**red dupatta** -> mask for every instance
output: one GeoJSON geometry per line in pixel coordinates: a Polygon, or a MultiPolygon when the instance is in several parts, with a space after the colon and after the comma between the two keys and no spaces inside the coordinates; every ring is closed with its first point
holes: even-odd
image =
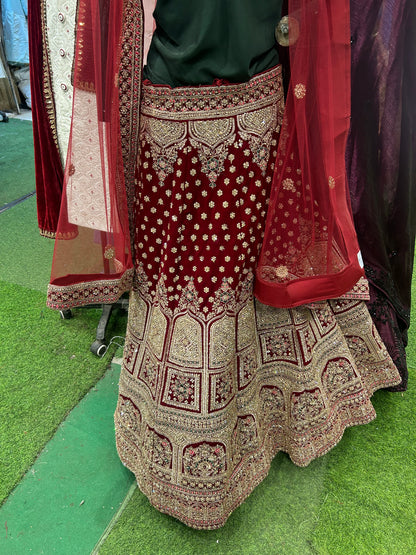
{"type": "MultiPolygon", "coordinates": [[[[281,139],[278,150],[263,247],[257,272],[255,294],[263,302],[280,307],[293,306],[321,299],[339,296],[351,288],[363,273],[357,261],[358,248],[351,217],[345,179],[344,150],[349,121],[350,76],[349,45],[349,0],[289,0],[289,15],[299,28],[299,38],[290,46],[291,80],[281,139]]],[[[134,199],[134,173],[137,156],[144,26],[142,1],[138,0],[79,0],[76,56],[75,60],[73,118],[65,173],[64,188],[47,304],[54,309],[101,302],[113,302],[132,285],[133,269],[131,249],[132,215],[134,199]]]]}
{"type": "Polygon", "coordinates": [[[359,249],[352,218],[345,169],[345,149],[350,120],[350,45],[349,0],[289,0],[290,71],[291,75],[266,224],[265,236],[256,275],[255,295],[261,302],[278,307],[291,307],[318,300],[338,297],[350,290],[363,274],[359,259],[359,249]]]}

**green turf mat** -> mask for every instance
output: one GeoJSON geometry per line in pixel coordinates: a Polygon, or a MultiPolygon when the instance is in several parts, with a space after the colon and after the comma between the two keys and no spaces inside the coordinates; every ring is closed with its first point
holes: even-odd
{"type": "Polygon", "coordinates": [[[36,197],[32,197],[22,203],[0,214],[0,224],[1,228],[0,241],[0,280],[16,284],[45,293],[49,279],[54,245],[54,241],[41,237],[37,226],[36,205],[36,197]]]}
{"type": "Polygon", "coordinates": [[[35,190],[33,139],[31,122],[11,118],[7,124],[2,123],[0,126],[0,207],[25,195],[35,190]]]}
{"type": "Polygon", "coordinates": [[[416,553],[416,489],[415,472],[416,450],[415,392],[414,382],[416,374],[411,372],[409,390],[404,394],[380,392],[373,398],[378,417],[374,422],[357,430],[349,430],[345,435],[341,449],[329,454],[325,485],[326,499],[321,508],[319,521],[313,537],[313,544],[318,554],[332,554],[355,555],[365,554],[390,555],[404,555],[416,553]]]}
{"type": "Polygon", "coordinates": [[[113,415],[117,399],[117,384],[121,367],[114,365],[70,414],[22,481],[0,510],[0,520],[2,527],[0,538],[0,553],[11,555],[25,553],[89,554],[109,522],[120,506],[133,481],[131,473],[121,464],[115,449],[113,415]]]}
{"type": "MultiPolygon", "coordinates": [[[[35,459],[37,455],[65,417],[102,375],[110,361],[110,353],[102,360],[89,353],[89,347],[94,337],[94,331],[99,318],[99,311],[95,309],[79,309],[74,311],[74,318],[70,320],[61,320],[58,313],[45,308],[45,294],[17,285],[0,282],[0,301],[1,305],[0,334],[1,339],[0,354],[0,502],[6,497],[35,459]]],[[[118,311],[110,321],[109,336],[124,335],[126,323],[125,313],[118,311]]]]}

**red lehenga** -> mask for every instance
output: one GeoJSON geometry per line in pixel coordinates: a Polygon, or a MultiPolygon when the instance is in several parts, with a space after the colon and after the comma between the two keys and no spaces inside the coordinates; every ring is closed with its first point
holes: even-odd
{"type": "MultiPolygon", "coordinates": [[[[85,120],[98,129],[96,145],[90,135],[88,154],[100,153],[98,166],[90,167],[77,140],[78,126],[73,124],[71,153],[66,167],[67,183],[55,255],[53,280],[49,292],[49,305],[59,307],[116,297],[126,288],[131,288],[128,326],[117,410],[115,415],[117,447],[122,461],[135,473],[139,487],[155,507],[198,529],[222,527],[230,514],[267,474],[273,456],[282,449],[301,467],[336,445],[346,427],[371,421],[376,415],[368,397],[377,389],[397,384],[401,380],[379,337],[363,302],[369,294],[359,264],[340,160],[345,145],[347,113],[324,129],[316,142],[305,121],[322,125],[319,105],[326,114],[331,98],[315,95],[307,110],[295,108],[315,87],[311,76],[291,87],[285,109],[280,66],[254,77],[248,83],[176,88],[144,84],[141,91],[139,39],[143,30],[139,2],[125,2],[122,17],[112,3],[106,31],[110,37],[122,35],[120,64],[105,72],[99,70],[92,81],[80,78],[78,101],[94,107],[85,120]],[[78,191],[79,176],[91,184],[89,191],[78,191]],[[325,153],[312,169],[310,162],[320,147],[325,153]],[[99,193],[96,186],[100,173],[105,189],[99,193]],[[104,88],[102,74],[110,75],[104,88]],[[129,210],[131,236],[128,229],[127,206],[129,210]],[[85,210],[88,195],[92,210],[85,210]],[[116,104],[122,117],[114,117],[116,104]],[[75,276],[75,263],[83,269],[75,276]],[[258,300],[252,294],[255,282],[258,300]]],[[[102,46],[103,21],[94,29],[96,18],[103,15],[102,4],[90,3],[91,19],[81,2],[79,19],[88,37],[88,23],[100,39],[92,42],[97,68],[110,60],[96,57],[102,46]]],[[[335,0],[333,5],[346,8],[342,0],[335,0]]],[[[321,15],[329,14],[323,1],[321,15]]]]}

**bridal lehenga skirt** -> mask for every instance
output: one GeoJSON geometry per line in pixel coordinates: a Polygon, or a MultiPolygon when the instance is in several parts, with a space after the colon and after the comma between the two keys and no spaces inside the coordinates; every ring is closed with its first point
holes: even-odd
{"type": "Polygon", "coordinates": [[[117,447],[122,461],[136,476],[139,487],[154,506],[193,527],[210,529],[222,526],[232,512],[266,476],[275,453],[285,451],[297,465],[304,466],[336,445],[346,427],[368,422],[376,416],[369,398],[375,390],[399,383],[400,378],[373,325],[365,305],[365,282],[343,298],[292,309],[275,309],[253,299],[253,275],[261,244],[283,108],[283,92],[279,67],[242,84],[178,88],[145,85],[142,102],[140,148],[136,187],[135,284],[131,293],[127,336],[115,419],[117,447]]]}

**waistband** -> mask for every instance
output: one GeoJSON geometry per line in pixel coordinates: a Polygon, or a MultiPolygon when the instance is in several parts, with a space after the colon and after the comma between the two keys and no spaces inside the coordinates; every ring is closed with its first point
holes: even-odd
{"type": "Polygon", "coordinates": [[[204,119],[237,115],[252,109],[257,109],[283,99],[282,67],[279,65],[267,71],[255,76],[246,83],[232,84],[221,82],[210,85],[171,88],[164,85],[155,85],[144,82],[142,95],[141,111],[143,115],[152,116],[161,119],[175,119],[179,120],[192,119],[199,119],[202,111],[204,119]]]}

